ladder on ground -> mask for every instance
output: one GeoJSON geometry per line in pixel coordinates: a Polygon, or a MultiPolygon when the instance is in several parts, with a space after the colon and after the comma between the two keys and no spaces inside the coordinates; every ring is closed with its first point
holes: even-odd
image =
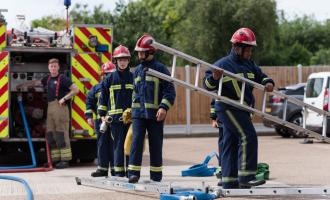
{"type": "Polygon", "coordinates": [[[205,89],[199,86],[200,71],[203,67],[207,69],[219,70],[218,67],[194,57],[159,43],[154,40],[149,40],[150,44],[158,50],[160,50],[173,56],[173,60],[171,70],[171,76],[159,72],[149,68],[146,73],[148,74],[184,87],[211,97],[225,103],[257,115],[263,118],[313,137],[324,142],[330,143],[330,138],[326,137],[327,125],[327,119],[330,115],[330,112],[325,111],[303,102],[295,98],[286,95],[277,91],[270,92],[266,92],[264,86],[260,84],[225,70],[220,79],[217,93],[205,89]],[[180,58],[196,65],[196,70],[194,84],[176,78],[175,73],[177,58],[180,58]],[[241,89],[240,100],[237,101],[221,96],[222,91],[223,77],[228,76],[242,83],[241,89]],[[271,94],[282,97],[284,100],[284,110],[282,118],[265,113],[267,95],[271,94]],[[245,88],[247,84],[256,89],[261,90],[263,94],[261,110],[244,105],[244,96],[245,88]],[[307,109],[311,110],[323,116],[323,124],[322,135],[306,128],[306,121],[307,109]],[[286,114],[288,102],[303,108],[303,125],[302,127],[290,122],[286,121],[286,114]]]}
{"type": "MultiPolygon", "coordinates": [[[[131,193],[134,194],[139,194],[145,196],[157,198],[159,196],[163,199],[173,199],[174,196],[181,200],[198,200],[201,198],[194,196],[194,192],[205,194],[206,197],[201,199],[213,199],[223,197],[252,196],[287,196],[287,195],[299,197],[306,197],[308,196],[328,198],[330,194],[330,187],[323,186],[321,187],[316,186],[310,187],[292,187],[288,185],[282,186],[277,185],[269,186],[265,185],[263,186],[253,187],[249,189],[223,189],[217,186],[212,187],[201,181],[201,187],[198,188],[194,187],[189,187],[189,179],[186,186],[179,186],[173,183],[162,183],[150,181],[141,181],[135,184],[129,183],[127,178],[119,177],[104,177],[100,178],[84,177],[76,177],[76,181],[77,185],[80,185],[92,187],[109,190],[133,192],[143,192],[141,193],[131,193]],[[190,194],[186,195],[188,191],[190,194]]],[[[181,185],[183,183],[181,179],[180,181],[181,185]]]]}

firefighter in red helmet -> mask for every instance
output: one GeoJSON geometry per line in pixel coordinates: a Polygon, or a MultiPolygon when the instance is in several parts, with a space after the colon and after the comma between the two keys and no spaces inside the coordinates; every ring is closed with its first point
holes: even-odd
{"type": "MultiPolygon", "coordinates": [[[[94,130],[97,136],[97,151],[98,165],[96,171],[91,173],[91,176],[94,177],[108,176],[109,166],[110,166],[111,173],[114,177],[114,159],[113,140],[111,137],[110,129],[101,134],[100,130],[101,118],[97,115],[97,119],[93,120],[93,114],[97,114],[97,109],[102,86],[101,82],[92,87],[90,91],[88,92],[86,100],[86,106],[85,117],[89,125],[94,127],[94,130]]],[[[116,67],[110,60],[101,66],[100,75],[100,81],[104,80],[105,77],[110,73],[116,71],[116,67]]]]}
{"type": "MultiPolygon", "coordinates": [[[[235,188],[247,188],[259,185],[266,183],[262,180],[256,180],[255,176],[257,169],[258,145],[256,132],[252,122],[250,113],[219,101],[215,102],[215,109],[218,118],[223,124],[223,132],[221,161],[222,173],[222,185],[224,189],[235,188]]],[[[233,35],[231,39],[232,47],[230,54],[222,58],[214,63],[220,70],[208,70],[205,74],[203,84],[206,89],[212,91],[218,91],[219,80],[223,74],[223,70],[240,75],[250,80],[264,85],[267,92],[272,92],[274,85],[274,81],[261,71],[261,69],[255,64],[251,58],[253,48],[257,46],[255,34],[248,28],[239,28],[233,35]]],[[[241,93],[242,83],[228,76],[223,76],[222,96],[239,101],[241,93]]],[[[253,86],[246,85],[244,95],[244,104],[250,106],[254,105],[253,86]]]]}
{"type": "Polygon", "coordinates": [[[132,107],[133,135],[129,163],[129,183],[135,183],[139,181],[141,168],[144,139],[147,130],[148,132],[150,159],[150,178],[154,181],[162,181],[162,157],[163,135],[164,122],[167,112],[174,103],[175,97],[175,89],[172,83],[146,74],[146,70],[149,68],[158,71],[167,75],[170,75],[168,69],[161,63],[155,60],[154,56],[156,49],[151,44],[153,38],[149,35],[146,34],[139,38],[134,49],[138,52],[138,57],[141,63],[137,66],[134,75],[134,89],[132,107]]]}
{"type": "Polygon", "coordinates": [[[122,116],[124,111],[131,108],[132,103],[133,83],[133,74],[130,70],[129,63],[131,56],[128,48],[122,45],[120,45],[114,49],[113,55],[113,59],[117,69],[115,72],[109,74],[105,79],[102,84],[102,90],[99,103],[98,109],[98,113],[101,117],[103,122],[111,120],[110,125],[111,132],[114,142],[114,166],[115,176],[119,176],[121,177],[125,176],[127,171],[125,168],[128,164],[128,157],[126,157],[126,164],[125,166],[124,144],[127,132],[129,128],[129,124],[124,124],[122,116]]]}

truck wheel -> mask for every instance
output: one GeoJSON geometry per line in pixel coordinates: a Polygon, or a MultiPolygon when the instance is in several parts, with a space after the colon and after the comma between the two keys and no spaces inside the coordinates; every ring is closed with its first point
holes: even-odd
{"type": "MultiPolygon", "coordinates": [[[[299,126],[302,126],[303,120],[302,114],[298,113],[299,114],[296,114],[292,117],[290,118],[289,122],[293,123],[299,126]]],[[[307,135],[303,133],[296,130],[294,130],[290,129],[289,132],[294,138],[303,138],[307,137],[307,135]]]]}
{"type": "Polygon", "coordinates": [[[283,137],[283,138],[287,138],[291,137],[291,135],[286,128],[276,127],[275,129],[276,133],[283,137]]]}

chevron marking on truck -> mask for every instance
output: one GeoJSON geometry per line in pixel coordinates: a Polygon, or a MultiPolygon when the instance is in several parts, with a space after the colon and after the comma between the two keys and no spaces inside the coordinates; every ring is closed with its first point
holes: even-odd
{"type": "Polygon", "coordinates": [[[80,53],[82,54],[77,54],[73,57],[72,62],[72,78],[73,82],[77,85],[80,91],[73,101],[72,106],[72,128],[75,130],[88,130],[89,135],[93,135],[94,132],[92,127],[86,122],[84,115],[86,108],[85,102],[86,100],[87,92],[91,89],[93,85],[97,84],[99,79],[99,73],[100,69],[99,58],[95,53],[80,53]],[[81,80],[86,79],[85,82],[81,80]]]}
{"type": "Polygon", "coordinates": [[[8,74],[7,76],[8,70],[8,65],[9,57],[8,52],[0,52],[0,138],[4,138],[8,137],[8,89],[8,74]]]}
{"type": "Polygon", "coordinates": [[[74,49],[76,49],[79,53],[84,52],[96,52],[95,48],[89,46],[89,37],[92,36],[96,36],[98,40],[99,43],[103,45],[108,45],[109,48],[108,53],[111,53],[112,49],[111,47],[112,43],[111,29],[110,28],[92,27],[83,27],[79,26],[74,28],[74,49]]]}
{"type": "Polygon", "coordinates": [[[4,25],[0,25],[0,50],[5,47],[6,47],[6,26],[4,25]]]}

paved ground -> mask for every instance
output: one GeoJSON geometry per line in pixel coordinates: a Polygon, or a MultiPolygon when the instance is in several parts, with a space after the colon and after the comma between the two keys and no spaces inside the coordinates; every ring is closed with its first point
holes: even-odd
{"type": "MultiPolygon", "coordinates": [[[[330,162],[329,158],[330,150],[330,145],[322,143],[306,144],[300,144],[301,139],[285,139],[275,136],[263,136],[259,138],[259,162],[266,162],[270,164],[270,174],[271,180],[267,182],[268,185],[281,184],[310,186],[313,185],[326,185],[330,186],[330,162]]],[[[133,200],[152,199],[157,199],[156,195],[147,196],[143,193],[134,194],[130,193],[105,190],[76,185],[74,178],[77,176],[82,177],[87,176],[96,168],[92,164],[86,165],[79,165],[63,170],[56,170],[49,172],[5,174],[23,178],[28,181],[33,191],[36,200],[70,200],[77,199],[81,200],[126,199],[133,200]]],[[[205,137],[201,138],[169,138],[164,140],[164,182],[172,182],[189,185],[199,185],[201,181],[206,181],[208,184],[215,185],[217,181],[215,177],[205,178],[184,178],[180,177],[180,171],[194,164],[200,163],[207,154],[217,149],[216,141],[218,139],[214,137],[205,137]]],[[[24,188],[17,183],[10,181],[0,180],[0,200],[18,200],[25,199],[25,193],[24,188]]],[[[144,167],[142,172],[144,180],[148,180],[148,168],[144,167]]],[[[148,153],[146,155],[143,162],[148,164],[148,153]]],[[[247,199],[246,196],[241,198],[227,198],[230,199],[247,199]]],[[[216,161],[212,159],[211,164],[216,166],[216,161]]],[[[248,199],[264,199],[261,197],[254,197],[248,199]]],[[[299,198],[293,199],[311,199],[311,197],[299,198]]],[[[277,199],[287,199],[287,197],[278,197],[277,199]]],[[[315,199],[326,199],[326,197],[318,197],[315,199]]]]}

